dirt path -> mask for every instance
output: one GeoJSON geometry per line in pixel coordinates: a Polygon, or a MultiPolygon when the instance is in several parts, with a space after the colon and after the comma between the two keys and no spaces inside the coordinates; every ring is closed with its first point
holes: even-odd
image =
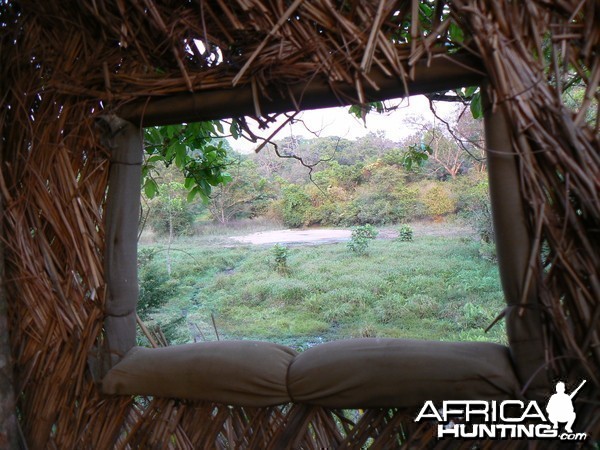
{"type": "MultiPolygon", "coordinates": [[[[242,236],[233,236],[228,238],[234,241],[241,244],[263,245],[281,243],[279,244],[298,245],[312,245],[325,244],[348,241],[351,237],[351,229],[335,229],[315,228],[313,229],[289,230],[291,229],[282,230],[258,232],[242,236]]],[[[445,223],[423,222],[420,222],[411,224],[415,237],[420,236],[435,236],[456,237],[469,236],[473,235],[473,231],[469,228],[461,225],[445,223]]],[[[392,239],[398,236],[397,227],[380,229],[378,239],[392,239]]]]}
{"type": "Polygon", "coordinates": [[[285,230],[259,232],[243,236],[230,237],[235,241],[246,244],[260,245],[269,244],[305,244],[303,245],[333,243],[345,241],[349,240],[351,236],[351,230],[339,229],[316,229],[294,230],[287,229],[285,230]]]}

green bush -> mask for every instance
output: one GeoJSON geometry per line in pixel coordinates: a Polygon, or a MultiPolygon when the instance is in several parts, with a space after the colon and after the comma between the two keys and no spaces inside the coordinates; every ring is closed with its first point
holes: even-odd
{"type": "Polygon", "coordinates": [[[362,196],[354,201],[357,211],[355,223],[363,225],[372,223],[380,225],[393,223],[403,218],[402,210],[399,204],[392,199],[385,198],[379,194],[375,194],[367,196],[362,196]]]}
{"type": "Polygon", "coordinates": [[[176,282],[170,279],[167,273],[166,268],[154,260],[155,252],[147,251],[141,251],[138,257],[139,277],[140,288],[137,309],[140,318],[145,319],[152,313],[158,310],[172,297],[176,290],[176,282]]]}
{"type": "Polygon", "coordinates": [[[355,223],[356,212],[351,209],[351,202],[335,201],[326,201],[319,205],[316,209],[314,218],[316,223],[321,225],[340,226],[349,226],[355,223]]]}
{"type": "Polygon", "coordinates": [[[427,209],[427,213],[432,216],[437,217],[449,214],[455,212],[456,208],[456,202],[447,188],[440,184],[436,184],[425,193],[423,199],[427,209]]]}
{"type": "Polygon", "coordinates": [[[282,217],[285,225],[294,228],[300,227],[308,223],[308,217],[312,210],[312,206],[310,197],[305,191],[303,187],[294,184],[290,184],[282,189],[282,217]]]}
{"type": "Polygon", "coordinates": [[[398,237],[400,241],[412,241],[413,239],[413,230],[411,226],[410,225],[404,224],[399,229],[399,237],[398,237]]]}
{"type": "Polygon", "coordinates": [[[370,224],[358,226],[352,229],[352,234],[351,239],[346,246],[352,251],[358,254],[366,254],[370,241],[374,239],[378,235],[378,231],[370,224]]]}
{"type": "Polygon", "coordinates": [[[282,274],[289,274],[289,268],[287,262],[289,252],[287,247],[283,245],[279,244],[274,244],[276,245],[272,248],[272,252],[274,260],[274,267],[276,271],[282,274]]]}
{"type": "Polygon", "coordinates": [[[481,240],[485,243],[495,243],[491,209],[491,204],[489,194],[489,184],[487,178],[473,179],[470,177],[464,177],[455,184],[454,189],[457,196],[457,207],[461,216],[476,230],[481,240]]]}
{"type": "Polygon", "coordinates": [[[409,221],[423,215],[424,206],[419,200],[419,188],[412,186],[403,186],[394,193],[395,201],[397,201],[398,205],[402,212],[401,217],[398,217],[398,221],[404,220],[409,221]]]}

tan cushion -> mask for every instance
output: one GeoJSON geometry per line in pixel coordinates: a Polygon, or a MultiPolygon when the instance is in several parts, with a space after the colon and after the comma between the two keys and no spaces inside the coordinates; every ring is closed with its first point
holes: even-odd
{"type": "Polygon", "coordinates": [[[297,356],[291,365],[288,377],[288,388],[293,401],[337,408],[396,407],[421,406],[425,400],[478,399],[499,399],[516,398],[519,386],[511,365],[507,347],[490,343],[445,342],[390,339],[353,339],[326,343],[312,348],[297,356]]]}
{"type": "Polygon", "coordinates": [[[108,394],[127,395],[145,395],[203,400],[234,405],[255,407],[275,405],[292,401],[336,408],[398,407],[421,406],[425,400],[484,400],[517,398],[519,385],[512,368],[507,347],[490,343],[444,342],[390,339],[353,339],[322,344],[299,354],[290,348],[265,342],[239,341],[210,342],[155,349],[135,347],[103,379],[103,391],[108,394]]]}
{"type": "Polygon", "coordinates": [[[290,402],[286,387],[286,376],[289,364],[297,353],[290,348],[271,343],[248,341],[219,341],[152,349],[137,347],[128,352],[124,359],[112,368],[104,378],[102,384],[103,391],[108,394],[129,395],[147,395],[212,401],[226,404],[259,407],[290,402]]]}

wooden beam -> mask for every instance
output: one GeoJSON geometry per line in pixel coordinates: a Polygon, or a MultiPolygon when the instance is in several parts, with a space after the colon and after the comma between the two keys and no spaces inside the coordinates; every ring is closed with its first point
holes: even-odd
{"type": "Polygon", "coordinates": [[[136,343],[136,309],[139,291],[137,273],[137,235],[141,207],[140,190],[141,166],[143,159],[142,133],[140,129],[116,116],[103,116],[97,124],[104,129],[103,138],[105,146],[111,150],[111,162],[105,216],[105,241],[104,270],[107,286],[105,327],[110,359],[103,364],[111,366],[122,358],[136,343]]]}
{"type": "MultiPolygon", "coordinates": [[[[6,295],[4,288],[4,243],[0,239],[0,448],[6,448],[8,449],[17,448],[18,434],[17,421],[15,411],[15,397],[13,381],[13,368],[10,344],[7,311],[8,307],[6,295]]],[[[0,218],[2,218],[3,212],[3,205],[1,197],[0,199],[0,218]]],[[[0,236],[3,235],[2,224],[3,220],[0,220],[0,236]]]]}
{"type": "MultiPolygon", "coordinates": [[[[254,96],[250,85],[228,89],[179,94],[163,97],[148,97],[133,103],[123,105],[115,113],[124,119],[140,126],[151,126],[255,115],[258,106],[262,114],[279,113],[291,111],[332,107],[359,103],[355,86],[342,83],[330,83],[319,76],[304,83],[292,85],[283,92],[274,88],[268,88],[266,92],[259,92],[254,96]]],[[[365,85],[364,90],[366,102],[378,101],[411,95],[437,92],[467,86],[478,85],[484,76],[479,60],[469,55],[452,56],[440,55],[432,58],[429,62],[422,60],[415,65],[415,78],[407,82],[408,91],[400,78],[387,76],[377,69],[371,70],[368,75],[378,89],[365,85]]]]}
{"type": "Polygon", "coordinates": [[[517,153],[514,148],[509,125],[502,105],[496,105],[494,111],[482,86],[482,93],[489,182],[492,211],[500,276],[507,307],[506,318],[507,334],[516,371],[522,384],[528,386],[527,397],[545,396],[550,387],[546,378],[544,342],[542,331],[540,306],[535,281],[525,287],[530,255],[533,243],[527,223],[522,195],[517,153]]]}

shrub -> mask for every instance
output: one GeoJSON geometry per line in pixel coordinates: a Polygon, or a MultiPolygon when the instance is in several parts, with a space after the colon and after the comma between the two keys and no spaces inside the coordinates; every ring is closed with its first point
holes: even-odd
{"type": "Polygon", "coordinates": [[[411,226],[406,224],[403,224],[399,229],[399,237],[398,237],[400,241],[412,241],[413,239],[413,230],[411,226]]]}
{"type": "Polygon", "coordinates": [[[357,209],[356,222],[360,224],[368,224],[373,223],[381,225],[393,223],[402,218],[402,212],[400,206],[392,199],[384,198],[386,197],[377,193],[372,195],[361,196],[354,200],[354,205],[357,209]]]}
{"type": "Polygon", "coordinates": [[[315,213],[315,222],[322,225],[345,226],[354,225],[356,214],[351,208],[351,202],[337,201],[333,201],[327,200],[317,207],[315,213]]]}
{"type": "Polygon", "coordinates": [[[456,210],[456,202],[452,197],[448,189],[440,184],[436,184],[425,193],[423,200],[426,206],[428,214],[432,216],[437,217],[452,213],[456,210]]]}
{"type": "Polygon", "coordinates": [[[310,196],[305,191],[301,186],[292,184],[282,188],[282,217],[285,225],[294,228],[300,227],[307,222],[307,218],[312,207],[310,196]]]}
{"type": "Polygon", "coordinates": [[[149,252],[145,252],[138,257],[139,277],[140,288],[137,309],[138,314],[142,319],[146,319],[152,313],[160,309],[174,294],[177,288],[176,281],[170,279],[165,268],[160,264],[154,260],[154,254],[149,252]]]}
{"type": "Polygon", "coordinates": [[[276,244],[272,249],[274,260],[274,267],[276,271],[282,274],[289,274],[289,268],[287,263],[288,253],[288,248],[285,246],[280,244],[276,244]]]}
{"type": "Polygon", "coordinates": [[[412,220],[423,214],[422,210],[425,208],[419,200],[419,188],[412,186],[404,186],[396,191],[395,196],[397,202],[402,211],[402,215],[397,219],[412,220]]]}
{"type": "Polygon", "coordinates": [[[479,250],[479,255],[484,259],[493,263],[496,263],[497,261],[496,245],[492,242],[481,242],[479,250]]]}
{"type": "Polygon", "coordinates": [[[352,229],[352,234],[351,239],[346,246],[352,251],[358,254],[362,254],[366,253],[370,242],[372,240],[378,235],[378,231],[370,224],[358,226],[352,229]]]}
{"type": "Polygon", "coordinates": [[[458,202],[460,213],[476,230],[481,240],[485,243],[492,243],[495,241],[494,234],[491,211],[491,204],[489,194],[489,185],[487,179],[475,180],[469,178],[465,177],[456,187],[458,202]]]}

